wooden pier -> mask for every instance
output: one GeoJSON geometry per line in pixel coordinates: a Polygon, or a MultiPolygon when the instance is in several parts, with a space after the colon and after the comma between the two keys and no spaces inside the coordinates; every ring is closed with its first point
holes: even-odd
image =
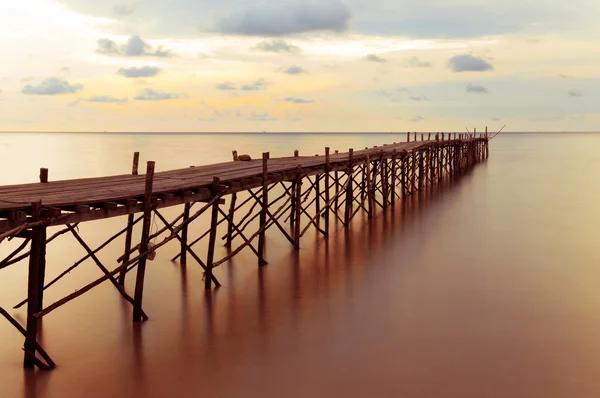
{"type": "Polygon", "coordinates": [[[0,270],[11,265],[28,261],[27,298],[15,305],[15,309],[27,304],[27,321],[24,327],[0,306],[0,313],[24,335],[24,366],[51,369],[56,365],[37,341],[38,320],[108,280],[133,307],[133,322],[149,319],[142,306],[146,265],[158,249],[173,240],[179,241],[179,248],[173,260],[185,265],[191,259],[204,269],[204,285],[206,289],[221,286],[212,271],[246,248],[256,255],[259,267],[268,263],[265,249],[266,231],[273,226],[287,239],[294,250],[300,249],[301,237],[312,227],[325,238],[329,236],[332,223],[339,223],[347,228],[357,213],[363,211],[371,219],[380,208],[384,211],[394,207],[395,203],[443,181],[453,179],[478,162],[488,159],[488,132],[483,134],[440,133],[427,135],[408,133],[404,142],[344,152],[324,150],[324,154],[301,157],[297,150],[291,157],[272,158],[265,152],[259,160],[233,151],[233,160],[229,162],[155,173],[153,161],[147,162],[145,175],[138,175],[139,154],[135,153],[131,174],[114,176],[49,182],[49,170],[41,169],[39,183],[0,187],[0,241],[21,239],[22,243],[0,263],[0,270]],[[64,234],[71,234],[88,254],[51,281],[45,279],[46,245],[64,234]],[[43,292],[89,258],[104,275],[54,303],[44,306],[43,292]],[[76,228],[78,223],[126,215],[122,229],[106,239],[102,245],[91,249],[76,228]],[[111,268],[99,260],[97,253],[122,236],[126,239],[123,254],[111,268]],[[204,214],[209,217],[210,229],[193,240],[189,235],[188,226],[204,214]],[[171,222],[161,213],[161,209],[182,205],[183,212],[171,222]],[[126,275],[135,269],[135,288],[132,296],[125,288],[126,275]],[[228,249],[224,258],[215,258],[215,247],[219,238],[228,249]],[[193,249],[202,240],[207,241],[205,255],[201,256],[193,249]],[[140,241],[134,240],[134,225],[142,223],[140,241]],[[163,224],[157,231],[150,231],[153,218],[163,224]],[[47,228],[60,227],[56,233],[48,237],[47,228]]]}

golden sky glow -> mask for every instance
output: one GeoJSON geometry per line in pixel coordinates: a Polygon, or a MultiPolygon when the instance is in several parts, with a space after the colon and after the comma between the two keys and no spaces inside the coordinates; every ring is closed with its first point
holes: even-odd
{"type": "Polygon", "coordinates": [[[399,2],[376,0],[363,7],[359,1],[331,2],[267,1],[258,6],[244,0],[206,0],[203,11],[193,0],[100,2],[89,0],[9,0],[0,2],[0,42],[4,62],[0,63],[0,131],[341,131],[463,131],[465,126],[498,128],[506,123],[511,131],[598,130],[600,75],[600,6],[588,0],[577,0],[558,5],[536,0],[523,7],[517,0],[507,0],[503,9],[494,8],[492,0],[415,0],[399,2]],[[309,17],[296,18],[295,11],[309,17]]]}

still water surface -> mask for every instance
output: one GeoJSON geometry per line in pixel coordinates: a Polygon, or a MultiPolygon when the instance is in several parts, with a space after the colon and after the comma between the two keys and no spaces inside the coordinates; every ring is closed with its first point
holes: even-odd
{"type": "MultiPolygon", "coordinates": [[[[51,372],[31,372],[21,369],[23,339],[6,321],[0,319],[0,397],[330,397],[509,398],[600,397],[600,210],[600,135],[566,135],[500,135],[490,143],[490,158],[454,184],[397,205],[395,211],[379,215],[370,223],[359,217],[347,232],[338,228],[327,241],[307,234],[298,253],[274,230],[268,237],[268,266],[259,269],[251,252],[245,251],[215,273],[224,286],[207,294],[203,289],[201,269],[193,263],[185,267],[169,262],[177,246],[167,246],[148,267],[143,307],[152,319],[141,325],[131,325],[131,309],[110,284],[103,284],[44,318],[40,341],[60,367],[51,372]]],[[[403,135],[136,135],[0,134],[0,183],[36,182],[40,166],[50,168],[50,179],[129,173],[133,151],[140,150],[142,162],[155,159],[158,170],[230,160],[232,149],[258,157],[265,150],[276,156],[290,155],[297,148],[301,154],[322,153],[325,145],[342,150],[405,140],[403,135]]],[[[26,295],[26,267],[24,263],[0,271],[0,305],[8,310],[26,295]]],[[[47,278],[53,277],[86,253],[67,234],[49,245],[47,278]]],[[[101,275],[93,263],[86,263],[46,292],[47,305],[101,275]]],[[[80,225],[81,234],[94,247],[126,224],[124,218],[80,225]]],[[[111,266],[124,249],[120,242],[99,256],[111,266]]],[[[10,311],[23,323],[25,310],[10,311]]],[[[203,232],[198,224],[190,235],[203,232]]],[[[131,276],[126,287],[132,292],[131,276]]]]}

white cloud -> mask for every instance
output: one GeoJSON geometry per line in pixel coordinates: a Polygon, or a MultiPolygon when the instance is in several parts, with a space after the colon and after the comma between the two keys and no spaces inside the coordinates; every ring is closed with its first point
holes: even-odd
{"type": "Polygon", "coordinates": [[[138,36],[134,35],[129,38],[126,43],[119,45],[110,39],[104,38],[98,40],[96,52],[101,54],[110,55],[118,55],[136,57],[144,56],[161,57],[170,57],[171,53],[170,50],[166,50],[159,46],[159,47],[155,49],[138,36]]]}
{"type": "Polygon", "coordinates": [[[35,85],[28,85],[24,86],[21,92],[28,95],[55,95],[70,94],[75,93],[79,91],[83,88],[83,84],[72,84],[65,80],[62,80],[58,78],[51,77],[46,79],[39,84],[35,85]]]}
{"type": "Polygon", "coordinates": [[[157,75],[159,73],[160,69],[156,67],[145,66],[143,67],[120,68],[117,72],[119,75],[130,78],[152,77],[157,75]]]}
{"type": "Polygon", "coordinates": [[[324,0],[293,0],[284,2],[264,2],[250,6],[242,10],[237,11],[221,20],[218,25],[218,30],[222,33],[253,36],[283,36],[301,33],[324,31],[335,31],[339,32],[347,30],[350,17],[350,12],[344,5],[336,1],[324,0]]]}
{"type": "Polygon", "coordinates": [[[256,45],[256,49],[267,52],[280,53],[295,53],[300,52],[300,48],[296,46],[289,44],[282,40],[273,40],[269,41],[262,41],[256,45]]]}
{"type": "Polygon", "coordinates": [[[289,75],[298,75],[307,73],[307,71],[301,67],[297,66],[292,66],[288,68],[283,72],[289,75]]]}
{"type": "Polygon", "coordinates": [[[175,99],[180,98],[180,94],[169,93],[157,91],[150,88],[146,88],[143,92],[133,98],[137,101],[157,101],[175,99]]]}
{"type": "Polygon", "coordinates": [[[310,100],[294,97],[288,97],[283,101],[298,104],[305,104],[312,103],[316,102],[314,100],[310,100]]]}
{"type": "Polygon", "coordinates": [[[385,63],[386,61],[387,60],[383,58],[374,54],[369,54],[364,58],[367,60],[372,62],[381,63],[385,63]]]}
{"type": "Polygon", "coordinates": [[[485,87],[478,85],[474,85],[470,83],[466,86],[466,92],[471,93],[489,93],[489,91],[485,87]]]}
{"type": "Polygon", "coordinates": [[[449,60],[449,66],[452,71],[456,72],[477,71],[477,72],[492,71],[494,70],[493,66],[483,58],[467,54],[462,55],[457,55],[453,57],[449,60]]]}

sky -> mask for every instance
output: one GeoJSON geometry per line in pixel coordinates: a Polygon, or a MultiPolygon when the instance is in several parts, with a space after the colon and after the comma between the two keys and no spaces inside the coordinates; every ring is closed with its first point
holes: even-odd
{"type": "Polygon", "coordinates": [[[505,125],[508,131],[600,131],[600,55],[600,2],[596,0],[369,0],[263,0],[0,0],[0,43],[3,61],[0,65],[0,131],[27,131],[276,132],[346,132],[465,131],[465,127],[495,131],[505,125]]]}

